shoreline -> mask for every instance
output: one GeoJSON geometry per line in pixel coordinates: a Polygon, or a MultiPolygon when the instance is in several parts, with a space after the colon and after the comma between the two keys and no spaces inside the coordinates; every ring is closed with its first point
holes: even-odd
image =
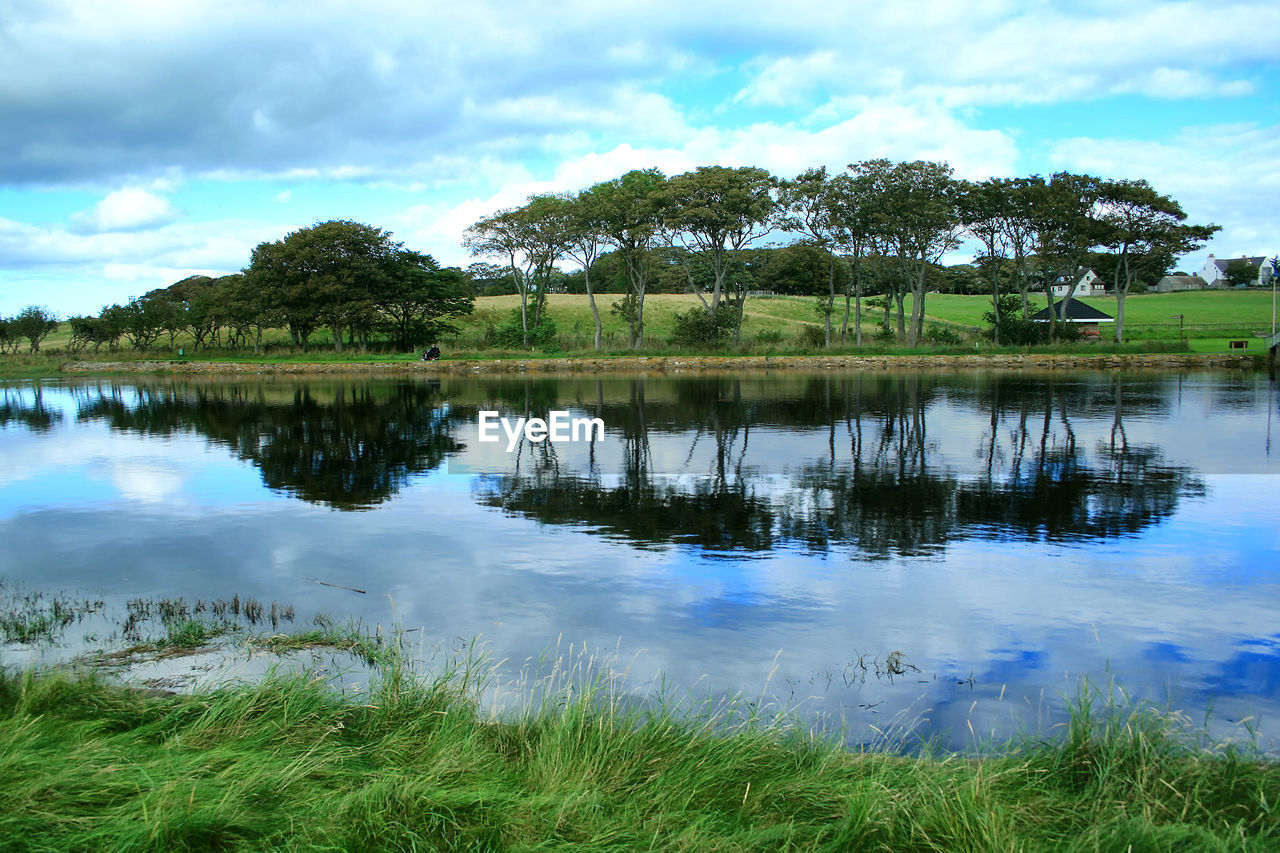
{"type": "Polygon", "coordinates": [[[355,362],[232,362],[210,361],[72,361],[60,366],[61,374],[246,374],[397,373],[432,376],[443,375],[505,373],[571,374],[578,373],[684,373],[758,371],[818,372],[836,370],[865,371],[994,369],[998,370],[1113,369],[1265,369],[1265,360],[1256,355],[1177,353],[1147,353],[1090,355],[1048,353],[1040,354],[819,356],[636,356],[569,358],[525,358],[470,360],[355,362]]]}

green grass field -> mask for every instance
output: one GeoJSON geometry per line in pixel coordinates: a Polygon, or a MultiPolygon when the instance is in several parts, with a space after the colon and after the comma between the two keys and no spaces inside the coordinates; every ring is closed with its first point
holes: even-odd
{"type": "MultiPolygon", "coordinates": [[[[1179,314],[1189,350],[1210,353],[1229,352],[1229,340],[1249,340],[1248,353],[1264,353],[1263,345],[1256,333],[1270,331],[1272,303],[1270,291],[1246,290],[1135,295],[1126,300],[1126,341],[1166,343],[1179,341],[1179,314]],[[1207,324],[1225,327],[1196,328],[1207,324]]],[[[814,296],[749,299],[745,312],[740,352],[747,354],[801,354],[815,349],[803,340],[803,328],[821,326],[814,296]]],[[[459,332],[440,341],[447,357],[504,357],[529,355],[521,351],[499,351],[485,345],[487,330],[507,323],[520,302],[517,296],[479,297],[472,314],[458,320],[459,332]]],[[[558,326],[557,355],[591,355],[594,327],[586,295],[555,294],[549,298],[547,311],[558,326]]],[[[697,297],[687,294],[653,294],[646,298],[646,350],[685,355],[695,352],[670,346],[674,316],[699,304],[697,297]]],[[[972,328],[981,328],[990,301],[984,296],[929,294],[926,305],[926,320],[970,336],[972,328]]],[[[9,377],[41,376],[74,355],[66,351],[70,331],[65,324],[42,344],[41,354],[6,354],[0,358],[0,372],[9,377]]],[[[248,350],[194,350],[189,335],[179,335],[174,345],[185,349],[185,358],[240,360],[293,361],[305,356],[289,342],[283,330],[269,330],[264,337],[266,352],[256,355],[248,350]]],[[[367,354],[349,348],[342,354],[335,352],[327,329],[312,336],[306,361],[351,361],[412,359],[417,353],[398,353],[379,348],[367,354]]],[[[604,323],[604,353],[628,353],[626,323],[609,309],[617,294],[597,297],[604,323]]],[[[117,353],[82,353],[73,357],[106,360],[175,357],[166,336],[148,351],[138,353],[123,340],[117,353]]],[[[874,351],[900,351],[873,339],[884,311],[866,307],[863,316],[864,348],[874,351]]],[[[1080,300],[1113,315],[1117,308],[1113,297],[1080,300]]],[[[1112,340],[1112,329],[1105,323],[1101,329],[1103,342],[1112,340]]],[[[838,328],[843,307],[839,302],[832,328],[838,328]]],[[[1038,294],[1032,304],[1038,307],[1045,301],[1038,294]]],[[[858,352],[851,344],[838,351],[858,352]]],[[[966,340],[965,349],[972,351],[973,342],[966,340]]],[[[926,347],[909,352],[933,351],[926,347]]]]}

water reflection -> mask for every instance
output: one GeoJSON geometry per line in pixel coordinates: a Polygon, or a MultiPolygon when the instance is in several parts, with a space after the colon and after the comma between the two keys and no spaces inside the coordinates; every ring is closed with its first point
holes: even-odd
{"type": "Polygon", "coordinates": [[[114,429],[155,436],[194,431],[257,466],[266,485],[305,500],[344,509],[367,509],[397,494],[412,476],[437,468],[448,454],[461,450],[447,407],[442,405],[438,385],[407,383],[330,383],[283,388],[273,385],[156,383],[135,386],[83,386],[75,389],[79,420],[105,422],[114,429]]]}
{"type": "MultiPolygon", "coordinates": [[[[786,546],[818,553],[848,545],[864,558],[929,554],[959,538],[1054,540],[1132,535],[1172,515],[1184,497],[1204,495],[1203,480],[1190,466],[1171,463],[1159,444],[1129,438],[1128,420],[1146,423],[1167,413],[1171,401],[1148,381],[1127,381],[1120,374],[1087,380],[1049,376],[956,383],[930,374],[870,376],[530,379],[275,382],[159,381],[72,386],[76,419],[150,437],[195,433],[256,466],[268,488],[341,510],[367,509],[392,498],[415,478],[454,457],[477,471],[471,494],[481,504],[549,524],[588,527],[643,547],[687,543],[711,552],[768,552],[786,546]],[[522,441],[512,453],[483,456],[467,452],[481,409],[542,418],[565,407],[605,421],[609,436],[581,447],[522,441]]],[[[62,419],[38,383],[31,389],[6,388],[0,406],[2,421],[48,431],[62,419]]],[[[1215,401],[1246,396],[1218,390],[1215,401]]]]}
{"type": "MultiPolygon", "coordinates": [[[[755,694],[766,684],[784,701],[816,694],[811,709],[849,726],[851,740],[871,738],[896,714],[927,717],[919,731],[963,748],[971,728],[1051,725],[1080,676],[1120,675],[1128,688],[1201,717],[1210,704],[1230,721],[1280,710],[1275,615],[1280,549],[1274,507],[1276,461],[1265,454],[1266,377],[1099,373],[1030,375],[744,375],[731,377],[382,379],[285,381],[261,378],[8,385],[0,398],[0,540],[6,544],[1,578],[115,597],[258,598],[375,624],[400,619],[427,643],[484,635],[497,659],[536,659],[561,636],[593,648],[618,648],[640,691],[661,671],[667,684],[755,694]],[[477,440],[478,412],[544,416],[556,409],[605,420],[606,438],[590,443],[484,443],[477,440]],[[859,660],[883,660],[895,650],[923,671],[904,678],[848,680],[859,660]]],[[[1280,737],[1269,716],[1259,730],[1280,737]]]]}
{"type": "Polygon", "coordinates": [[[47,431],[62,420],[62,413],[47,406],[45,402],[43,388],[38,384],[30,389],[8,386],[0,388],[0,427],[12,424],[20,425],[37,432],[47,431]]]}
{"type": "MultiPolygon", "coordinates": [[[[1172,515],[1183,496],[1204,494],[1203,482],[1187,467],[1170,464],[1158,446],[1128,442],[1122,388],[1106,400],[1095,386],[1054,382],[993,384],[968,397],[944,399],[945,385],[926,375],[894,377],[810,378],[783,395],[758,396],[741,378],[684,380],[662,401],[645,398],[645,382],[633,381],[625,403],[600,401],[591,411],[604,418],[621,447],[614,469],[600,464],[594,453],[585,462],[564,460],[549,444],[524,444],[532,463],[515,456],[514,469],[479,479],[474,492],[483,503],[547,523],[585,525],[641,543],[679,542],[714,550],[768,551],[787,544],[822,553],[836,545],[853,545],[863,557],[928,554],[956,538],[1036,539],[1101,538],[1135,533],[1172,515]],[[987,422],[971,449],[977,468],[950,456],[943,439],[930,437],[930,420],[953,423],[958,409],[968,408],[987,422]],[[678,473],[653,464],[653,442],[675,434],[690,447],[678,473]],[[1109,420],[1107,438],[1091,446],[1077,437],[1072,418],[1096,416],[1104,405],[1109,420]],[[780,431],[801,440],[780,454],[771,434],[780,431]]],[[[1164,400],[1136,402],[1127,404],[1148,414],[1164,400]]],[[[528,408],[532,414],[546,418],[546,409],[528,408]]]]}

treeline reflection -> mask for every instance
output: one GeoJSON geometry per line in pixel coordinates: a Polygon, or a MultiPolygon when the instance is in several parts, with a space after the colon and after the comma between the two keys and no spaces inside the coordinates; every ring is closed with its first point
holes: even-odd
{"type": "MultiPolygon", "coordinates": [[[[257,466],[267,487],[343,510],[370,508],[390,499],[413,479],[459,454],[482,471],[472,481],[472,497],[483,505],[548,524],[582,527],[644,547],[684,544],[712,553],[752,553],[792,547],[814,552],[847,547],[866,557],[931,553],[956,540],[978,537],[1025,539],[1103,538],[1136,533],[1172,515],[1182,500],[1205,489],[1195,471],[1168,463],[1160,446],[1129,442],[1125,420],[1162,414],[1171,402],[1158,380],[1128,380],[1119,373],[1081,378],[911,375],[564,379],[485,378],[433,381],[198,382],[167,381],[73,386],[78,418],[145,435],[198,434],[257,466]],[[585,446],[524,442],[511,454],[491,453],[492,465],[473,462],[477,412],[487,409],[542,418],[561,408],[605,420],[606,440],[585,446]]],[[[27,397],[21,414],[6,400],[5,418],[26,417],[35,426],[57,413],[33,409],[27,397]]]]}
{"type": "Polygon", "coordinates": [[[321,383],[313,385],[169,383],[131,386],[82,386],[76,389],[79,419],[104,421],[115,429],[160,436],[194,431],[257,466],[267,487],[310,501],[346,510],[368,509],[394,496],[415,475],[432,470],[463,446],[453,438],[457,428],[435,385],[407,383],[321,383]]]}
{"type": "Polygon", "coordinates": [[[640,544],[687,543],[712,551],[748,552],[795,546],[814,552],[849,546],[865,557],[924,554],[965,538],[1050,539],[1133,534],[1172,515],[1183,497],[1204,493],[1203,483],[1190,469],[1167,464],[1159,446],[1129,443],[1125,427],[1126,407],[1148,417],[1169,404],[1146,385],[1128,394],[1119,375],[1088,382],[1005,378],[919,376],[811,377],[761,395],[740,379],[704,378],[680,380],[673,392],[656,401],[638,380],[624,399],[602,395],[589,412],[603,418],[622,447],[615,469],[599,466],[593,453],[584,465],[565,465],[552,444],[526,445],[514,470],[478,479],[474,491],[480,502],[547,523],[585,526],[640,544]],[[655,471],[653,443],[672,433],[710,450],[697,456],[702,467],[655,471]],[[958,466],[939,448],[964,444],[949,432],[958,421],[974,422],[979,414],[986,426],[971,437],[973,465],[958,466]],[[1103,423],[1102,439],[1084,443],[1076,436],[1076,419],[1087,419],[1095,436],[1103,423]],[[777,442],[780,431],[802,440],[777,442]]]}

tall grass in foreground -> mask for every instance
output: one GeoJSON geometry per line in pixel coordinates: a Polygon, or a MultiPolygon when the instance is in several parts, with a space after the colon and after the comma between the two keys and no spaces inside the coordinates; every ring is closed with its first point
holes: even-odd
{"type": "Polygon", "coordinates": [[[1280,846],[1280,766],[1241,749],[1207,750],[1167,717],[1087,688],[1076,698],[1066,736],[1054,741],[1017,740],[983,758],[850,751],[805,735],[802,730],[723,707],[699,714],[626,703],[614,678],[582,675],[542,686],[524,710],[505,720],[481,712],[477,698],[486,687],[486,667],[470,659],[425,682],[393,662],[369,693],[346,697],[317,680],[289,676],[192,696],[146,696],[128,689],[56,676],[5,675],[0,682],[0,845],[8,849],[156,849],[683,850],[1264,850],[1280,846]]]}

